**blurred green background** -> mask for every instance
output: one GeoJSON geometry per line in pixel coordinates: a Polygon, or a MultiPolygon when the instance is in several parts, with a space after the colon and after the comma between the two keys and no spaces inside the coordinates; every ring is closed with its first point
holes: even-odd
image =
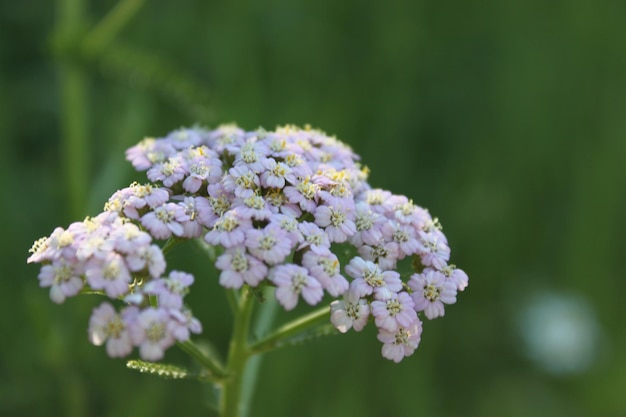
{"type": "MultiPolygon", "coordinates": [[[[25,264],[31,242],[58,227],[97,213],[112,192],[144,177],[124,161],[123,151],[146,136],[159,136],[181,126],[235,122],[249,130],[289,123],[314,125],[350,144],[371,169],[370,184],[409,196],[441,219],[452,248],[452,261],[468,272],[471,284],[443,319],[425,323],[422,343],[414,355],[398,365],[382,359],[374,329],[321,339],[311,344],[270,353],[263,360],[260,383],[253,402],[253,416],[626,416],[626,314],[624,269],[626,189],[626,5],[623,1],[392,1],[152,1],[124,0],[111,19],[101,20],[118,3],[111,0],[0,1],[0,185],[3,191],[0,299],[0,416],[207,416],[208,387],[192,381],[167,381],[125,370],[125,361],[107,359],[104,349],[89,345],[86,334],[89,312],[100,300],[85,295],[55,306],[37,283],[38,266],[25,264]]],[[[171,264],[194,272],[199,279],[189,301],[204,325],[204,335],[223,350],[229,336],[230,319],[223,295],[192,244],[173,251],[171,264]]],[[[173,348],[167,359],[185,365],[186,359],[173,348]]]]}

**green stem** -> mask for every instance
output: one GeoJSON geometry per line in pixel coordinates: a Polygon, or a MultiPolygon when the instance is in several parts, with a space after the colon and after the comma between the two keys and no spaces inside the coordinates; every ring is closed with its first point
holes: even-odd
{"type": "Polygon", "coordinates": [[[250,352],[248,348],[248,338],[252,312],[255,300],[251,290],[246,285],[241,293],[235,314],[233,333],[230,343],[226,372],[229,374],[229,378],[222,384],[220,407],[220,417],[239,417],[243,408],[241,400],[242,388],[242,384],[247,362],[250,356],[250,352]]]}
{"type": "Polygon", "coordinates": [[[204,353],[191,341],[187,341],[182,343],[178,343],[179,348],[196,360],[205,368],[209,371],[209,379],[215,381],[219,382],[226,379],[228,376],[221,362],[215,358],[204,353]]]}
{"type": "MultiPolygon", "coordinates": [[[[258,378],[263,358],[263,355],[255,355],[250,357],[244,373],[242,392],[240,400],[241,404],[241,417],[248,417],[250,414],[250,408],[258,378]]],[[[255,323],[253,324],[252,335],[265,334],[271,330],[275,317],[279,310],[279,305],[275,302],[264,302],[255,314],[255,323]]],[[[274,288],[266,287],[261,289],[265,294],[265,298],[270,299],[274,288]]]]}
{"type": "Polygon", "coordinates": [[[89,162],[87,148],[87,104],[86,75],[84,69],[78,59],[74,45],[82,36],[85,17],[84,2],[80,0],[58,0],[57,5],[57,19],[54,38],[58,62],[59,79],[60,83],[62,149],[64,173],[64,180],[71,209],[71,216],[77,218],[83,215],[85,209],[89,162]]]}
{"type": "Polygon", "coordinates": [[[328,306],[325,306],[306,315],[292,321],[282,326],[266,337],[250,346],[250,352],[253,354],[259,354],[273,349],[280,346],[280,342],[296,334],[313,326],[324,322],[328,322],[330,310],[328,306]]]}
{"type": "Polygon", "coordinates": [[[227,290],[226,293],[227,300],[231,309],[231,310],[236,317],[239,307],[239,298],[238,293],[234,290],[227,290]]]}
{"type": "Polygon", "coordinates": [[[168,239],[163,246],[161,250],[162,250],[163,255],[167,255],[168,252],[174,247],[178,244],[184,241],[184,239],[180,238],[178,238],[174,236],[168,239]]]}
{"type": "Polygon", "coordinates": [[[115,37],[134,16],[144,4],[145,0],[122,0],[114,6],[86,36],[83,41],[83,52],[88,56],[92,56],[96,55],[110,44],[115,37]]]}
{"type": "Polygon", "coordinates": [[[79,218],[85,209],[88,172],[87,168],[89,164],[87,148],[86,97],[86,77],[82,68],[75,63],[61,63],[60,68],[61,75],[62,113],[63,151],[64,159],[65,179],[70,195],[70,205],[73,218],[79,218]]]}

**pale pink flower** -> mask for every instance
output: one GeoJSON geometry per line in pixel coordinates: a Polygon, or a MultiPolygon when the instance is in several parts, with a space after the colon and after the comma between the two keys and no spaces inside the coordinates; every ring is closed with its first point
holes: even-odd
{"type": "Polygon", "coordinates": [[[271,218],[269,219],[270,223],[276,224],[287,233],[287,237],[292,242],[292,246],[298,244],[304,240],[303,234],[299,228],[299,223],[294,216],[283,214],[273,214],[271,218]]]}
{"type": "Polygon", "coordinates": [[[194,282],[194,278],[191,274],[179,271],[172,271],[167,278],[163,278],[151,281],[146,284],[143,289],[144,293],[157,296],[159,307],[170,309],[182,309],[184,296],[188,294],[189,288],[194,282]]]}
{"type": "Polygon", "coordinates": [[[308,304],[313,305],[317,304],[323,298],[323,290],[321,285],[316,279],[309,275],[307,269],[293,264],[283,264],[274,268],[270,274],[270,280],[277,286],[276,293],[276,298],[281,305],[287,310],[293,309],[296,305],[298,300],[300,294],[308,304]]]}
{"type": "Polygon", "coordinates": [[[234,164],[234,166],[241,166],[249,169],[256,173],[259,173],[263,171],[263,162],[270,151],[268,147],[264,142],[258,141],[256,136],[253,136],[244,143],[236,154],[234,164]]]}
{"type": "Polygon", "coordinates": [[[108,355],[112,357],[123,357],[131,353],[133,345],[128,328],[128,323],[134,320],[138,314],[138,309],[135,307],[128,307],[123,310],[122,314],[118,314],[109,303],[105,302],[93,310],[89,323],[88,336],[91,343],[97,346],[106,343],[106,350],[108,355]]]}
{"type": "Polygon", "coordinates": [[[354,247],[359,247],[365,244],[368,245],[375,246],[382,242],[382,228],[385,223],[385,218],[381,215],[372,211],[370,206],[366,202],[361,202],[356,204],[355,219],[356,233],[350,237],[350,242],[354,247]]]}
{"type": "Polygon", "coordinates": [[[266,191],[263,197],[267,202],[272,213],[275,214],[283,214],[289,216],[293,218],[299,218],[302,214],[302,210],[298,204],[290,203],[283,191],[283,189],[274,188],[266,191]]]}
{"type": "Polygon", "coordinates": [[[361,331],[367,323],[370,312],[369,306],[366,300],[360,297],[357,291],[350,289],[344,295],[342,300],[336,300],[331,303],[331,323],[342,333],[346,333],[351,327],[356,331],[361,331]]]}
{"type": "Polygon", "coordinates": [[[325,254],[329,252],[331,244],[327,233],[314,223],[307,222],[303,222],[298,225],[298,228],[303,238],[303,239],[298,248],[301,249],[305,247],[309,247],[314,252],[318,254],[325,254]]]}
{"type": "Polygon", "coordinates": [[[175,149],[183,150],[201,145],[207,132],[197,129],[182,128],[177,130],[176,130],[169,133],[164,140],[168,141],[175,149]]]}
{"type": "Polygon", "coordinates": [[[149,246],[152,240],[149,234],[140,230],[138,226],[132,223],[126,223],[113,229],[108,239],[112,242],[114,251],[115,250],[122,253],[130,253],[137,250],[137,248],[149,246]]]}
{"type": "Polygon", "coordinates": [[[296,183],[295,177],[291,171],[291,168],[283,162],[278,162],[272,158],[267,158],[261,161],[264,169],[260,175],[261,184],[265,187],[270,188],[283,188],[288,180],[289,183],[296,183]]]}
{"type": "Polygon", "coordinates": [[[400,327],[409,328],[417,318],[417,314],[414,308],[414,303],[410,295],[403,291],[393,295],[385,300],[374,300],[371,304],[371,310],[375,320],[376,326],[389,331],[394,332],[400,327]]]}
{"type": "Polygon", "coordinates": [[[64,302],[65,298],[71,296],[78,294],[83,287],[83,280],[81,277],[83,271],[80,265],[63,259],[60,259],[42,267],[38,276],[41,287],[50,287],[50,297],[54,302],[59,304],[64,302]]]}
{"type": "Polygon", "coordinates": [[[103,259],[108,256],[115,246],[114,241],[110,239],[106,232],[97,230],[82,238],[80,244],[76,245],[76,259],[82,262],[90,258],[94,257],[99,259],[103,259]]]}
{"type": "Polygon", "coordinates": [[[160,277],[163,272],[165,271],[166,265],[163,253],[158,245],[151,245],[149,246],[141,246],[135,251],[127,255],[126,259],[129,269],[134,272],[138,272],[147,269],[151,277],[156,278],[160,277]]]}
{"type": "Polygon", "coordinates": [[[344,207],[353,212],[355,207],[354,198],[350,186],[345,180],[336,182],[334,181],[320,191],[319,195],[326,205],[333,207],[344,207]]]}
{"type": "Polygon", "coordinates": [[[439,238],[436,233],[428,233],[420,232],[419,236],[418,253],[420,254],[422,263],[425,266],[431,266],[439,270],[445,267],[450,257],[450,249],[444,239],[439,238]]]}
{"type": "Polygon", "coordinates": [[[408,328],[400,327],[395,331],[391,331],[381,328],[379,331],[377,338],[383,343],[382,352],[382,356],[395,362],[398,363],[405,357],[410,356],[418,346],[420,341],[422,330],[422,324],[419,319],[414,321],[412,325],[408,328]]]}
{"type": "Polygon", "coordinates": [[[386,215],[393,207],[391,201],[392,193],[388,191],[380,189],[371,189],[366,191],[362,197],[364,201],[368,204],[373,212],[383,215],[386,215]]]}
{"type": "Polygon", "coordinates": [[[256,220],[267,220],[273,214],[265,198],[258,194],[253,194],[245,198],[236,198],[233,202],[233,209],[236,209],[241,217],[256,220]]]}
{"type": "Polygon", "coordinates": [[[454,265],[448,265],[440,270],[446,277],[449,281],[453,282],[456,286],[458,291],[463,291],[468,285],[469,279],[467,275],[463,270],[459,269],[454,265]]]}
{"type": "Polygon", "coordinates": [[[130,328],[130,334],[134,344],[138,346],[141,358],[148,361],[157,361],[163,358],[164,351],[175,343],[175,338],[172,332],[172,328],[171,317],[165,309],[149,307],[140,312],[130,328]]]}
{"type": "Polygon", "coordinates": [[[191,332],[197,334],[202,332],[202,326],[199,320],[193,316],[189,310],[168,309],[171,320],[169,324],[169,330],[177,341],[182,342],[189,340],[191,332]]]}
{"type": "Polygon", "coordinates": [[[243,244],[246,239],[246,232],[252,228],[252,224],[251,220],[240,215],[237,210],[232,210],[225,213],[221,218],[216,221],[212,230],[205,235],[204,240],[211,245],[221,245],[226,248],[234,247],[243,244]]]}
{"type": "Polygon", "coordinates": [[[382,228],[383,235],[386,241],[391,243],[393,247],[392,251],[397,254],[398,260],[417,253],[420,248],[420,242],[417,236],[417,232],[414,226],[400,223],[393,221],[388,221],[382,228]]]}
{"type": "Polygon", "coordinates": [[[185,212],[183,207],[174,203],[166,203],[145,214],[141,219],[141,223],[150,233],[155,239],[169,239],[173,234],[176,236],[183,236],[184,230],[182,223],[189,221],[189,217],[185,212]]]}
{"type": "Polygon", "coordinates": [[[312,181],[310,177],[305,177],[294,185],[286,186],[283,191],[289,202],[299,205],[302,210],[313,213],[316,209],[319,198],[320,186],[312,181]]]}
{"type": "Polygon", "coordinates": [[[201,196],[194,197],[193,210],[191,213],[187,212],[190,217],[190,220],[197,221],[201,225],[208,228],[212,228],[215,222],[219,217],[215,212],[212,204],[209,198],[201,196]]]}
{"type": "Polygon", "coordinates": [[[131,162],[134,168],[140,171],[144,171],[150,168],[154,164],[165,160],[176,153],[175,148],[168,141],[151,138],[146,138],[138,144],[130,148],[126,152],[126,159],[131,162]]]}
{"type": "Polygon", "coordinates": [[[66,230],[60,227],[56,227],[48,239],[46,244],[47,248],[45,259],[50,260],[57,260],[61,258],[70,259],[76,257],[77,247],[75,244],[75,235],[70,230],[66,230]]]}
{"type": "Polygon", "coordinates": [[[107,257],[103,259],[93,258],[86,263],[85,272],[87,282],[91,288],[99,290],[104,290],[109,297],[116,298],[128,292],[128,287],[132,280],[131,275],[122,256],[114,252],[110,252],[107,257]]]}
{"type": "Polygon", "coordinates": [[[246,231],[246,236],[245,243],[251,253],[268,264],[273,265],[280,263],[291,253],[292,248],[292,244],[285,231],[275,224],[270,224],[263,229],[250,229],[246,231]]]}
{"type": "Polygon", "coordinates": [[[340,273],[340,264],[337,256],[327,250],[324,254],[311,251],[305,252],[302,259],[302,265],[309,270],[310,274],[320,282],[325,290],[331,295],[336,297],[346,292],[349,287],[349,282],[340,273]]]}
{"type": "Polygon", "coordinates": [[[135,220],[140,218],[139,210],[154,208],[161,206],[169,200],[169,193],[166,189],[157,187],[150,184],[141,185],[136,183],[129,187],[132,192],[124,203],[123,210],[124,215],[135,220]]]}
{"type": "Polygon", "coordinates": [[[216,267],[222,271],[220,275],[220,284],[227,288],[240,288],[245,283],[255,287],[267,276],[268,269],[265,264],[253,256],[246,253],[245,248],[240,247],[227,249],[223,254],[219,256],[216,262],[216,267]]]}
{"type": "Polygon", "coordinates": [[[122,216],[136,219],[140,218],[136,209],[132,208],[132,212],[130,216],[126,213],[126,209],[128,205],[128,201],[130,197],[134,195],[134,192],[132,186],[117,191],[108,199],[104,206],[105,212],[115,213],[122,216]]]}
{"type": "Polygon", "coordinates": [[[411,225],[419,229],[423,228],[426,224],[432,220],[432,219],[428,211],[416,205],[404,196],[394,196],[394,218],[399,222],[403,224],[411,225]]]}
{"type": "Polygon", "coordinates": [[[391,297],[393,293],[401,292],[402,286],[399,273],[395,271],[382,271],[378,265],[370,261],[367,261],[359,257],[354,257],[345,268],[346,272],[355,279],[349,284],[361,297],[369,295],[373,293],[376,299],[384,300],[391,297]]]}
{"type": "Polygon", "coordinates": [[[185,161],[178,155],[170,158],[165,161],[154,164],[147,172],[147,176],[149,180],[155,182],[159,181],[166,187],[170,187],[179,182],[184,178],[188,168],[185,161]]]}
{"type": "Polygon", "coordinates": [[[319,226],[325,229],[331,242],[335,242],[339,243],[344,242],[357,231],[353,219],[354,213],[346,207],[342,206],[326,206],[322,205],[317,207],[314,214],[315,218],[315,223],[319,226]]]}
{"type": "Polygon", "coordinates": [[[34,242],[32,246],[29,250],[30,255],[27,259],[27,263],[39,263],[52,260],[55,251],[50,248],[50,237],[42,237],[34,242]]]}
{"type": "Polygon", "coordinates": [[[415,303],[415,311],[424,311],[425,316],[429,319],[433,319],[445,315],[444,304],[454,304],[456,301],[456,295],[457,291],[455,283],[446,279],[446,276],[441,272],[430,269],[421,274],[413,274],[409,280],[408,285],[413,292],[412,297],[415,303]]]}
{"type": "Polygon", "coordinates": [[[382,269],[395,269],[400,256],[397,245],[392,242],[383,242],[375,246],[364,245],[358,248],[358,253],[363,258],[379,264],[382,269]]]}
{"type": "Polygon", "coordinates": [[[242,146],[245,142],[245,131],[234,124],[226,124],[218,126],[218,128],[209,132],[207,136],[207,142],[208,146],[219,154],[222,154],[225,150],[232,154],[238,154],[242,146]]]}
{"type": "Polygon", "coordinates": [[[233,166],[229,171],[229,175],[224,176],[222,182],[224,189],[235,194],[237,197],[246,198],[254,195],[256,190],[260,188],[260,180],[258,175],[246,165],[233,166]]]}
{"type": "Polygon", "coordinates": [[[235,197],[233,193],[228,192],[220,182],[216,184],[210,184],[207,189],[209,195],[208,200],[214,213],[216,217],[220,217],[230,210],[231,206],[232,200],[235,197]]]}
{"type": "Polygon", "coordinates": [[[312,170],[311,165],[307,163],[304,159],[301,154],[293,152],[294,153],[289,153],[284,156],[284,160],[285,164],[291,168],[293,174],[297,182],[299,178],[305,178],[312,174],[312,170]]]}
{"type": "Polygon", "coordinates": [[[182,184],[183,190],[193,193],[197,192],[203,185],[218,183],[222,178],[222,162],[219,158],[218,154],[205,146],[201,146],[196,148],[189,148],[183,151],[181,155],[185,162],[186,172],[187,176],[182,184]]]}

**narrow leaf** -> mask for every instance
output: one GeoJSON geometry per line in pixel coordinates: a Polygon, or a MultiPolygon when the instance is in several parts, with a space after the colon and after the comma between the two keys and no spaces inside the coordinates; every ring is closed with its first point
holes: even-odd
{"type": "Polygon", "coordinates": [[[127,368],[135,370],[141,373],[146,373],[162,377],[168,379],[176,379],[197,378],[197,376],[192,374],[184,368],[169,364],[155,363],[147,362],[140,360],[130,360],[126,363],[127,368]]]}

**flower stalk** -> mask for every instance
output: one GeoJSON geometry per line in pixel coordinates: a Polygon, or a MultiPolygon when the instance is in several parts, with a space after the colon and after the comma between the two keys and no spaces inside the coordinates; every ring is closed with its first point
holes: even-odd
{"type": "MultiPolygon", "coordinates": [[[[228,360],[226,370],[218,369],[210,369],[214,374],[222,372],[224,379],[218,380],[221,387],[220,417],[242,417],[248,406],[244,393],[253,391],[253,387],[244,386],[254,382],[257,376],[249,374],[258,372],[258,367],[251,367],[253,357],[272,350],[281,346],[281,342],[329,321],[329,310],[328,306],[320,308],[283,325],[258,342],[250,344],[249,339],[251,319],[256,299],[251,289],[245,285],[237,299],[235,294],[229,291],[229,299],[234,307],[235,318],[232,337],[230,342],[228,360]]],[[[189,342],[181,345],[186,346],[194,346],[189,342]]],[[[185,349],[186,353],[194,353],[189,351],[185,349]]],[[[208,362],[201,362],[204,366],[208,362]]],[[[215,367],[214,363],[208,364],[215,367]]]]}
{"type": "Polygon", "coordinates": [[[325,306],[285,324],[266,337],[250,346],[250,351],[254,354],[264,353],[280,346],[282,341],[283,341],[302,332],[306,331],[314,326],[329,322],[329,314],[330,310],[328,306],[325,306]]]}
{"type": "Polygon", "coordinates": [[[243,379],[246,365],[251,353],[248,344],[248,338],[252,313],[255,300],[251,290],[246,285],[241,291],[241,295],[235,313],[235,318],[232,336],[229,347],[229,354],[227,364],[227,372],[229,376],[222,384],[221,390],[220,413],[220,417],[239,417],[243,405],[240,399],[243,387],[243,379]]]}
{"type": "Polygon", "coordinates": [[[208,379],[216,382],[220,382],[228,378],[228,375],[224,368],[223,364],[218,359],[203,352],[191,341],[187,341],[178,343],[178,346],[188,355],[200,363],[208,372],[208,379]]]}
{"type": "Polygon", "coordinates": [[[56,26],[53,38],[53,46],[58,58],[57,63],[60,88],[61,124],[62,148],[63,152],[64,182],[67,188],[67,197],[70,203],[70,212],[73,217],[81,216],[84,212],[85,208],[87,184],[87,169],[89,165],[86,139],[87,141],[87,76],[83,67],[76,59],[76,42],[84,31],[85,7],[83,0],[58,0],[56,26]]]}
{"type": "Polygon", "coordinates": [[[139,11],[145,2],[145,0],[122,0],[115,5],[84,38],[82,45],[84,52],[87,56],[93,56],[99,53],[110,44],[117,35],[139,11]]]}

